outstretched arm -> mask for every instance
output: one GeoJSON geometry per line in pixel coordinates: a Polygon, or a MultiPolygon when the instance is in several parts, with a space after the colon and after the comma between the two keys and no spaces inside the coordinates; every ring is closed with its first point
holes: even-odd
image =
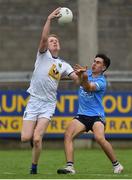
{"type": "Polygon", "coordinates": [[[77,85],[81,85],[82,81],[82,76],[84,71],[85,73],[87,70],[87,66],[84,67],[77,64],[74,66],[74,72],[69,75],[71,76],[69,76],[77,85]]]}
{"type": "Polygon", "coordinates": [[[40,53],[44,52],[47,48],[47,44],[48,36],[50,32],[50,28],[51,22],[52,19],[57,18],[60,16],[60,7],[58,8],[51,13],[47,18],[46,22],[43,28],[40,42],[39,47],[38,49],[40,53]]]}
{"type": "Polygon", "coordinates": [[[86,66],[82,66],[78,64],[77,63],[74,67],[75,72],[78,77],[79,80],[78,80],[81,86],[87,91],[95,91],[96,90],[96,86],[95,83],[89,82],[88,80],[88,76],[86,70],[87,72],[88,67],[86,66]]]}

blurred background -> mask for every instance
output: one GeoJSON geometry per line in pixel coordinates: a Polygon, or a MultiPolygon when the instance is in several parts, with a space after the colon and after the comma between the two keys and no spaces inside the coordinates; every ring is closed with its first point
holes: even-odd
{"type": "MultiPolygon", "coordinates": [[[[132,141],[131,143],[132,133],[132,60],[132,0],[56,0],[0,0],[0,78],[0,131],[0,146],[1,148],[18,146],[22,148],[29,147],[20,143],[20,134],[23,112],[27,102],[28,96],[26,93],[34,67],[38,45],[40,40],[42,29],[47,17],[52,11],[58,7],[67,7],[72,10],[74,17],[72,23],[65,25],[59,25],[56,20],[52,22],[51,33],[55,33],[60,37],[61,45],[61,51],[60,56],[72,65],[77,64],[86,65],[90,68],[92,62],[95,56],[98,52],[107,54],[111,59],[111,66],[105,74],[108,81],[108,89],[103,101],[107,117],[106,136],[113,144],[116,147],[132,147],[132,141]]],[[[56,146],[62,148],[63,134],[68,123],[77,112],[77,87],[69,80],[62,80],[59,87],[58,98],[56,113],[45,137],[46,139],[47,146],[52,147],[52,142],[57,141],[56,146]]],[[[91,134],[87,135],[85,135],[76,140],[76,146],[81,147],[95,147],[97,146],[91,134]]]]}

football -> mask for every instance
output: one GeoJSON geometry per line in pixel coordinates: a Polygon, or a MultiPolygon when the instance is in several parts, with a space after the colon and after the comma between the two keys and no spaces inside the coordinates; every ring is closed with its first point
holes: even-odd
{"type": "Polygon", "coordinates": [[[60,17],[58,19],[58,23],[60,24],[64,24],[72,22],[73,17],[73,13],[72,12],[69,8],[63,7],[60,9],[60,17]]]}

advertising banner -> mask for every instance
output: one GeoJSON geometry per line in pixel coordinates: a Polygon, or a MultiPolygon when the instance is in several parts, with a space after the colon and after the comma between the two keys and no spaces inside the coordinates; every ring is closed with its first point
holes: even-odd
{"type": "MultiPolygon", "coordinates": [[[[127,138],[132,137],[132,93],[130,92],[125,93],[123,92],[109,92],[104,96],[103,103],[106,115],[106,135],[108,135],[108,137],[116,137],[127,138]]],[[[27,92],[23,91],[0,91],[0,137],[15,137],[20,136],[21,129],[22,125],[22,121],[23,113],[29,98],[29,94],[27,92]]],[[[57,100],[57,104],[55,113],[49,126],[47,132],[47,137],[63,137],[63,135],[68,124],[73,118],[77,113],[78,105],[78,97],[77,92],[69,92],[65,91],[67,92],[58,92],[57,100]]]]}

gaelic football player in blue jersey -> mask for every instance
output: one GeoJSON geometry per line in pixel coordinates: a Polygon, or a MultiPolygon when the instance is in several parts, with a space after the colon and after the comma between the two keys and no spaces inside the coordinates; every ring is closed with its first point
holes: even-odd
{"type": "MultiPolygon", "coordinates": [[[[77,115],[74,118],[69,125],[65,133],[64,146],[65,144],[65,151],[66,159],[67,163],[65,168],[58,169],[57,172],[59,174],[75,174],[74,164],[73,143],[73,139],[78,135],[81,133],[85,132],[92,131],[94,135],[94,137],[97,142],[101,147],[111,162],[113,166],[113,169],[114,173],[121,173],[123,170],[123,166],[118,162],[112,147],[110,143],[105,139],[105,118],[104,109],[102,103],[102,99],[104,94],[106,90],[106,80],[103,74],[104,71],[106,71],[110,64],[110,60],[106,55],[102,54],[97,54],[93,62],[91,70],[87,70],[87,72],[83,72],[81,85],[79,91],[79,106],[77,115]]],[[[76,73],[79,75],[81,69],[84,69],[80,65],[76,65],[75,68],[76,73]]]]}

